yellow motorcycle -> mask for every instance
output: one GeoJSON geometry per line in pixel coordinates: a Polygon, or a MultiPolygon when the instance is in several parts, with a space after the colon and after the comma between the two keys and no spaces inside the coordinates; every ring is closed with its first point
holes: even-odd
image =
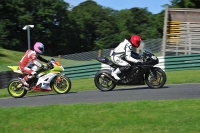
{"type": "MultiPolygon", "coordinates": [[[[71,87],[71,80],[63,73],[62,73],[64,70],[63,66],[58,62],[53,59],[52,59],[47,63],[43,65],[45,65],[47,69],[40,69],[40,67],[37,71],[37,75],[33,78],[26,82],[29,84],[29,90],[32,91],[48,92],[54,90],[56,93],[61,94],[67,93],[70,91],[71,87]]],[[[8,88],[8,92],[11,96],[15,98],[19,98],[24,97],[27,93],[28,92],[25,88],[23,84],[20,80],[25,74],[20,70],[18,66],[7,66],[10,68],[16,73],[20,74],[21,76],[17,78],[12,79],[9,83],[8,88]]]]}

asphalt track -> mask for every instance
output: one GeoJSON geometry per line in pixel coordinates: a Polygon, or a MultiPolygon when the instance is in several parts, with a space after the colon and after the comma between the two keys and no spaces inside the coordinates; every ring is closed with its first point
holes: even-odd
{"type": "Polygon", "coordinates": [[[195,99],[200,98],[200,84],[182,84],[180,85],[166,85],[162,88],[158,89],[150,89],[149,87],[143,86],[132,86],[129,88],[118,89],[114,89],[113,91],[106,92],[102,92],[98,90],[79,92],[73,92],[73,87],[71,90],[68,94],[46,94],[34,96],[26,96],[22,98],[0,98],[0,107],[4,107],[23,106],[38,106],[54,104],[65,104],[86,103],[91,103],[112,102],[130,101],[143,100],[156,100],[187,99],[195,99]]]}

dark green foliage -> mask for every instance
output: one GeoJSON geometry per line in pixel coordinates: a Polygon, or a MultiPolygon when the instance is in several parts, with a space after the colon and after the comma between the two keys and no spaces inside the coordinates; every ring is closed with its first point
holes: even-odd
{"type": "MultiPolygon", "coordinates": [[[[30,29],[31,41],[31,49],[37,40],[45,44],[45,54],[50,56],[70,54],[100,49],[111,48],[116,47],[124,38],[128,39],[131,35],[136,34],[140,35],[143,40],[149,39],[162,38],[163,29],[164,11],[163,11],[158,14],[153,14],[147,10],[149,8],[138,8],[133,6],[132,8],[118,11],[107,7],[104,7],[92,0],[87,0],[72,8],[67,1],[61,0],[1,0],[0,5],[0,47],[20,51],[27,51],[27,31],[21,29],[26,25],[34,25],[35,27],[30,29]]],[[[172,0],[172,6],[194,8],[199,8],[200,4],[198,0],[172,0]]]]}
{"type": "Polygon", "coordinates": [[[171,0],[172,6],[170,7],[183,8],[200,8],[200,1],[198,0],[171,0]]]}
{"type": "Polygon", "coordinates": [[[27,31],[21,29],[26,25],[36,25],[30,32],[31,36],[31,43],[32,47],[36,41],[40,41],[45,44],[45,52],[51,55],[57,55],[57,51],[61,51],[60,45],[65,44],[66,40],[66,31],[67,31],[66,27],[69,22],[68,15],[68,10],[69,5],[61,0],[33,0],[35,1],[29,0],[3,0],[0,4],[0,11],[1,19],[0,23],[5,25],[1,25],[0,31],[4,36],[0,37],[1,43],[0,41],[1,46],[5,48],[23,51],[27,50],[27,31]]]}
{"type": "Polygon", "coordinates": [[[82,3],[78,6],[72,9],[71,14],[72,14],[72,18],[76,25],[76,29],[74,30],[78,31],[79,35],[77,36],[80,43],[78,44],[78,48],[76,52],[86,51],[95,50],[101,48],[107,48],[111,45],[116,41],[115,36],[115,35],[118,31],[117,30],[117,26],[115,22],[115,17],[111,14],[114,12],[113,10],[108,8],[104,8],[93,1],[87,1],[82,3]]]}

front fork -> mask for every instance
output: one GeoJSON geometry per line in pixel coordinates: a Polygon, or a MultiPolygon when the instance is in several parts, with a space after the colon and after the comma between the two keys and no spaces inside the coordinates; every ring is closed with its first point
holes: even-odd
{"type": "Polygon", "coordinates": [[[57,79],[55,79],[57,83],[61,83],[62,81],[61,75],[62,76],[66,75],[63,73],[61,73],[55,77],[57,79]]]}
{"type": "Polygon", "coordinates": [[[150,71],[150,75],[152,79],[153,77],[153,80],[157,80],[157,73],[155,69],[151,70],[150,71]]]}

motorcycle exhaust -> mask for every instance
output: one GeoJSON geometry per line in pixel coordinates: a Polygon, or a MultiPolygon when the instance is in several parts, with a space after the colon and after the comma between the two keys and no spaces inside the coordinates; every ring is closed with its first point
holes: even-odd
{"type": "Polygon", "coordinates": [[[119,82],[112,77],[106,73],[101,73],[110,79],[111,80],[115,82],[115,83],[119,82]]]}

